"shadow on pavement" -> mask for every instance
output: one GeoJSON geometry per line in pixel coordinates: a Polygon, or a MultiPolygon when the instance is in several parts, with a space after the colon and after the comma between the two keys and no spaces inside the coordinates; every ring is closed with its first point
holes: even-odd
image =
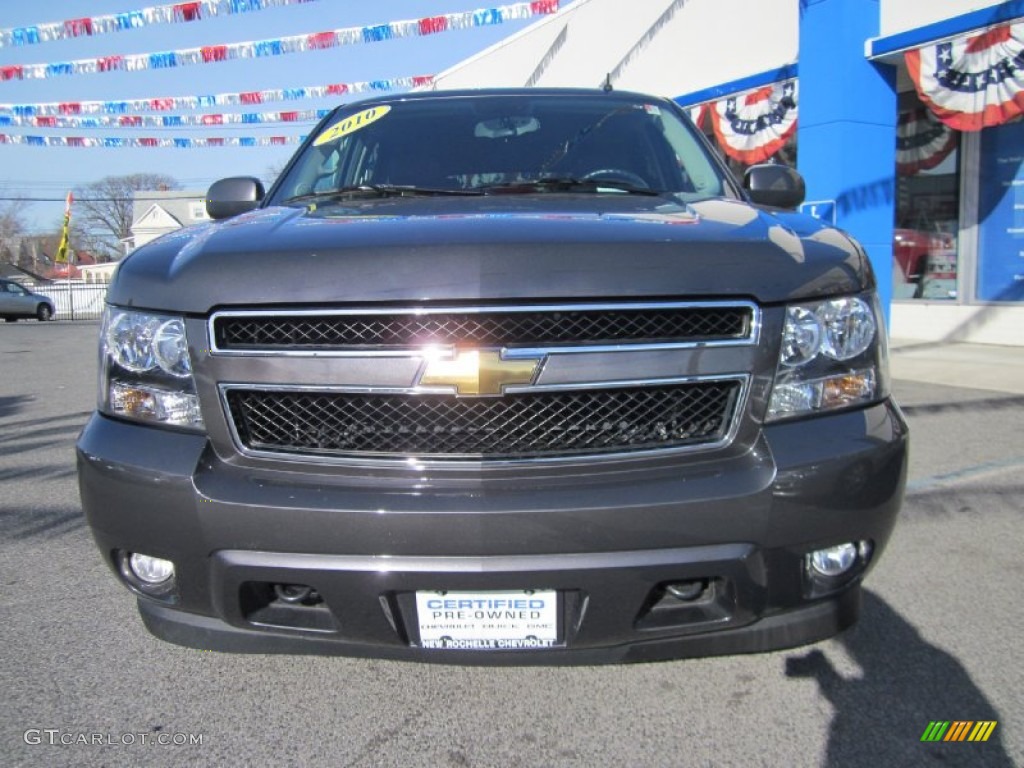
{"type": "MultiPolygon", "coordinates": [[[[85,528],[85,519],[80,506],[61,503],[71,493],[76,472],[73,450],[74,440],[90,414],[83,411],[54,416],[7,421],[0,425],[0,541],[52,540],[85,528]]],[[[18,411],[17,398],[0,398],[0,416],[18,411]]]]}
{"type": "Polygon", "coordinates": [[[37,506],[28,508],[0,508],[0,540],[22,541],[29,539],[41,539],[48,540],[57,538],[85,528],[85,518],[81,508],[66,506],[41,508],[37,506]]]}
{"type": "Polygon", "coordinates": [[[21,395],[5,396],[0,397],[0,418],[11,416],[21,411],[27,403],[32,401],[31,396],[21,395]]]}
{"type": "Polygon", "coordinates": [[[821,650],[815,649],[803,655],[786,658],[787,677],[816,679],[822,695],[833,705],[835,711],[823,764],[831,768],[850,766],[877,768],[935,765],[950,766],[985,766],[1013,768],[1013,763],[1002,745],[1000,722],[987,743],[951,742],[924,743],[919,740],[932,720],[1000,721],[1000,716],[955,657],[925,641],[916,630],[876,594],[864,590],[861,622],[838,639],[862,669],[862,678],[847,679],[840,674],[821,650]]]}
{"type": "MultiPolygon", "coordinates": [[[[29,455],[38,451],[46,451],[49,455],[53,455],[53,449],[73,447],[76,436],[81,432],[90,412],[79,412],[50,417],[8,422],[0,425],[0,456],[29,455]]],[[[0,414],[2,411],[4,398],[0,398],[0,414]]],[[[73,463],[70,466],[73,472],[73,463]]]]}
{"type": "Polygon", "coordinates": [[[912,416],[953,412],[992,411],[1008,410],[1019,411],[1024,405],[1024,396],[1010,395],[1003,397],[993,397],[952,402],[933,403],[929,404],[901,405],[901,408],[905,415],[912,416]]]}

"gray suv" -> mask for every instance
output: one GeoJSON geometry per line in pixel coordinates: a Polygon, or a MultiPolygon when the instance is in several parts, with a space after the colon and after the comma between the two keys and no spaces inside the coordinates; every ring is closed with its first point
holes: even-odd
{"type": "Polygon", "coordinates": [[[152,634],[177,644],[225,651],[345,654],[452,663],[595,663],[770,650],[826,639],[857,620],[861,581],[883,551],[896,519],[906,479],[907,427],[889,392],[885,328],[864,248],[843,232],[791,211],[804,197],[801,177],[784,166],[754,166],[738,184],[675,103],[625,92],[526,89],[393,95],[339,107],[317,126],[268,192],[254,177],[227,178],[211,186],[206,207],[214,221],[169,234],[132,252],[111,284],[102,332],[99,406],[77,443],[81,496],[97,545],[119,580],[137,596],[142,619],[152,634]]]}

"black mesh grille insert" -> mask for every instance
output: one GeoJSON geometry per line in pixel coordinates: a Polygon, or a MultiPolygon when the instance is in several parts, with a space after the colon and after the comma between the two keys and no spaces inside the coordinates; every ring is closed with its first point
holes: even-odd
{"type": "Polygon", "coordinates": [[[227,394],[228,408],[242,445],[251,450],[318,455],[508,459],[635,451],[717,442],[727,435],[740,389],[740,381],[730,380],[663,386],[509,394],[501,397],[456,397],[452,395],[360,394],[232,389],[227,394]]]}
{"type": "Polygon", "coordinates": [[[323,349],[342,348],[417,347],[430,344],[486,346],[660,342],[687,342],[746,339],[751,331],[752,311],[749,306],[697,306],[662,308],[619,307],[579,310],[570,308],[562,310],[461,312],[372,314],[314,314],[226,315],[215,318],[214,335],[218,348],[226,350],[265,349],[323,349]]]}

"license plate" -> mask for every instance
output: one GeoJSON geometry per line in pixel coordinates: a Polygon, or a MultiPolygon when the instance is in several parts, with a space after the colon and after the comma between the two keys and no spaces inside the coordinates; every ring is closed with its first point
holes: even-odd
{"type": "Polygon", "coordinates": [[[421,646],[425,648],[479,650],[513,650],[550,648],[558,643],[558,603],[557,592],[553,590],[529,591],[447,592],[422,591],[415,593],[421,646]]]}

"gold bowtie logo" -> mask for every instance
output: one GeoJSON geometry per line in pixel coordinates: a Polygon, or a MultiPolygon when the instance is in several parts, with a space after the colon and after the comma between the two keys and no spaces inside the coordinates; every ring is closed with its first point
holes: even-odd
{"type": "Polygon", "coordinates": [[[429,358],[418,381],[421,387],[454,387],[459,395],[500,395],[508,385],[532,385],[543,358],[503,359],[498,351],[474,351],[459,351],[454,359],[429,358]]]}

